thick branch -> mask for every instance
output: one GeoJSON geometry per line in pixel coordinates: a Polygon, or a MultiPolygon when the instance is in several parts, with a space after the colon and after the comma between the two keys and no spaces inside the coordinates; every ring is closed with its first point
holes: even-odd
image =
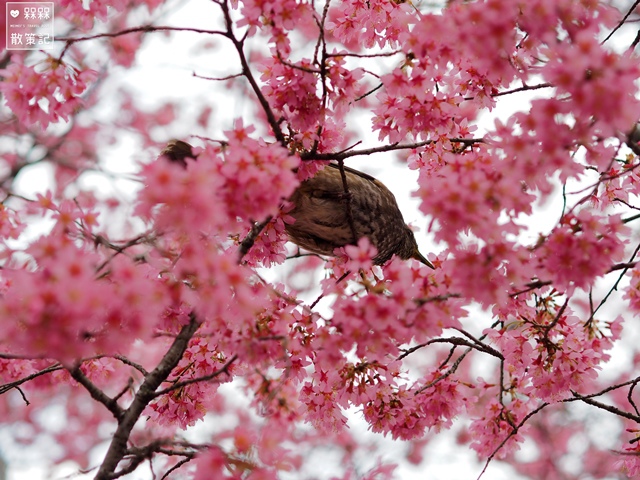
{"type": "Polygon", "coordinates": [[[94,480],[110,480],[120,475],[116,471],[117,466],[123,458],[127,451],[127,443],[132,430],[145,408],[154,397],[156,390],[167,378],[171,372],[177,365],[188,346],[189,342],[199,327],[195,314],[190,314],[190,323],[184,326],[163,358],[156,368],[148,374],[135,396],[132,403],[124,412],[118,422],[118,426],[103,462],[94,480]]]}
{"type": "Polygon", "coordinates": [[[249,251],[254,244],[257,237],[260,233],[271,220],[273,218],[269,215],[263,222],[255,223],[252,226],[250,231],[240,243],[240,247],[238,251],[238,262],[240,263],[242,259],[249,251]]]}

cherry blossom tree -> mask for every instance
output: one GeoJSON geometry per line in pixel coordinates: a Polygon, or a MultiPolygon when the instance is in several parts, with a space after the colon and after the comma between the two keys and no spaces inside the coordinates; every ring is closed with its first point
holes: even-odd
{"type": "Polygon", "coordinates": [[[636,322],[640,307],[639,239],[635,229],[640,216],[638,60],[634,30],[640,2],[581,0],[451,0],[438,2],[391,0],[212,0],[202,7],[208,28],[171,24],[174,1],[57,1],[55,50],[2,52],[1,177],[0,419],[17,440],[28,443],[47,436],[57,442],[56,462],[72,461],[99,480],[114,479],[151,469],[153,478],[302,478],[315,451],[336,450],[338,478],[393,478],[395,465],[348,428],[348,410],[363,419],[373,433],[405,442],[406,461],[418,464],[435,435],[453,431],[457,449],[471,448],[483,464],[476,476],[503,462],[526,478],[637,478],[640,474],[639,351],[636,322]],[[411,188],[420,203],[419,243],[437,269],[398,259],[375,267],[368,243],[349,246],[333,259],[311,255],[287,243],[288,199],[297,186],[333,160],[347,165],[359,157],[377,166],[398,162],[419,174],[411,188]],[[144,107],[121,75],[135,68],[148,43],[187,36],[204,56],[224,49],[231,55],[215,77],[196,71],[183,74],[218,92],[189,107],[173,100],[144,107]],[[195,155],[182,165],[158,154],[172,136],[193,142],[195,155]],[[53,179],[46,193],[20,185],[34,169],[45,167],[53,179]],[[134,177],[113,171],[115,150],[138,164],[134,177]],[[225,95],[245,98],[243,112],[220,112],[216,107],[225,95]],[[89,176],[112,186],[127,176],[128,192],[91,187],[89,176]],[[63,412],[64,427],[55,429],[43,419],[53,407],[63,412]],[[592,419],[606,419],[610,432],[594,436],[592,419]],[[526,105],[502,118],[491,113],[512,104],[526,105]],[[203,435],[192,434],[205,418],[214,426],[203,435]],[[363,452],[378,460],[364,469],[358,460],[363,452]]]}

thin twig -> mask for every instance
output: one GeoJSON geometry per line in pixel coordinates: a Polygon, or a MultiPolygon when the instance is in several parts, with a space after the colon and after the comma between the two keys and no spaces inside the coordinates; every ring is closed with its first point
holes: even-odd
{"type": "MultiPolygon", "coordinates": [[[[303,153],[300,155],[302,160],[308,161],[311,160],[341,160],[356,156],[369,155],[377,153],[399,150],[416,149],[433,143],[440,140],[431,139],[424,141],[406,144],[395,143],[361,150],[353,150],[345,152],[331,153],[303,153]]],[[[453,143],[462,143],[466,145],[471,145],[486,142],[481,138],[452,138],[446,140],[453,143]]]]}
{"type": "Polygon", "coordinates": [[[15,388],[17,388],[21,385],[40,376],[45,375],[51,373],[55,371],[61,370],[65,367],[57,363],[44,369],[27,376],[23,378],[6,384],[0,385],[0,395],[1,395],[15,388]]]}
{"type": "Polygon", "coordinates": [[[154,393],[156,397],[164,395],[173,391],[184,387],[191,384],[203,382],[211,380],[215,378],[223,373],[229,374],[229,368],[232,364],[238,357],[237,355],[233,355],[220,369],[210,374],[178,382],[162,390],[160,390],[154,393]]]}
{"type": "Polygon", "coordinates": [[[589,396],[583,396],[577,393],[578,392],[571,391],[573,398],[564,400],[564,402],[577,401],[581,401],[588,404],[607,411],[616,415],[633,421],[636,423],[640,423],[640,415],[635,415],[624,411],[616,407],[594,400],[589,396]]]}
{"type": "Polygon", "coordinates": [[[496,448],[487,459],[483,468],[483,469],[478,477],[478,480],[482,477],[491,462],[495,456],[511,437],[515,435],[524,424],[527,420],[550,404],[544,403],[538,407],[525,416],[519,424],[515,426],[512,426],[513,430],[509,434],[496,448]]]}
{"type": "Polygon", "coordinates": [[[631,265],[635,266],[635,262],[633,261],[640,251],[640,243],[639,243],[632,254],[628,261],[621,267],[622,271],[615,283],[600,302],[588,319],[589,321],[593,319],[595,314],[604,304],[613,292],[617,290],[619,284],[622,280],[630,268],[634,268],[631,265]]]}
{"type": "Polygon", "coordinates": [[[633,12],[640,3],[640,0],[636,0],[632,6],[629,9],[625,15],[612,31],[609,34],[601,43],[601,45],[605,43],[614,35],[616,31],[622,27],[628,18],[633,12]]]}
{"type": "Polygon", "coordinates": [[[242,73],[232,74],[222,77],[209,77],[197,74],[198,73],[193,72],[192,75],[193,77],[206,80],[215,81],[225,81],[241,77],[244,75],[242,73]]]}
{"type": "Polygon", "coordinates": [[[155,26],[151,25],[144,25],[142,26],[134,27],[118,31],[119,32],[109,32],[81,37],[62,37],[54,39],[59,42],[67,42],[58,59],[61,61],[67,51],[74,43],[102,38],[112,38],[134,33],[142,33],[160,31],[171,31],[203,33],[207,34],[216,35],[228,36],[226,32],[214,30],[201,29],[185,27],[155,26]]]}
{"type": "Polygon", "coordinates": [[[277,141],[286,148],[286,142],[285,137],[275,116],[268,102],[253,75],[244,51],[244,41],[246,37],[241,39],[237,39],[233,31],[233,23],[227,2],[221,2],[220,5],[225,19],[226,31],[225,35],[233,44],[239,57],[242,68],[242,74],[246,77],[266,116],[269,124],[277,141]]]}

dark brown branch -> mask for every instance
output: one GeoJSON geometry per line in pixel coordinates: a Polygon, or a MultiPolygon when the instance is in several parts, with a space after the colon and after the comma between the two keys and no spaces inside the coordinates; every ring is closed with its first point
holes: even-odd
{"type": "MultiPolygon", "coordinates": [[[[479,350],[494,356],[504,361],[504,356],[497,350],[482,342],[482,341],[463,329],[455,328],[455,330],[461,333],[471,340],[475,346],[476,345],[479,350]]],[[[486,338],[486,335],[482,335],[482,339],[486,338]]]]}
{"type": "Polygon", "coordinates": [[[357,102],[376,92],[378,90],[383,87],[383,86],[382,82],[375,87],[366,92],[360,96],[354,99],[353,102],[357,102]]]}
{"type": "MultiPolygon", "coordinates": [[[[438,141],[433,139],[420,142],[405,144],[396,143],[367,149],[346,151],[334,153],[313,153],[309,152],[300,154],[301,159],[306,161],[313,160],[342,160],[347,158],[356,156],[369,155],[377,153],[399,150],[416,149],[438,141]]],[[[467,139],[463,138],[455,138],[447,140],[453,143],[461,143],[467,145],[472,145],[478,143],[484,143],[485,139],[479,139],[471,138],[467,139]]]]}
{"type": "Polygon", "coordinates": [[[353,213],[351,206],[351,193],[350,193],[346,175],[344,168],[344,163],[342,159],[339,159],[338,163],[342,182],[343,189],[345,196],[345,207],[347,219],[352,235],[352,242],[355,246],[358,242],[359,236],[354,222],[353,213]]]}
{"type": "Polygon", "coordinates": [[[496,448],[491,454],[486,461],[484,466],[478,478],[479,480],[485,472],[491,462],[495,456],[511,437],[515,435],[519,430],[530,418],[549,405],[548,403],[543,403],[538,407],[525,416],[522,420],[518,425],[512,426],[513,430],[507,436],[496,448]]]}
{"type": "Polygon", "coordinates": [[[124,412],[118,422],[118,426],[105,457],[94,480],[110,480],[120,475],[115,470],[126,453],[129,437],[134,426],[149,403],[155,396],[156,390],[166,379],[179,362],[188,346],[190,340],[197,330],[200,324],[193,313],[190,316],[190,322],[182,328],[169,349],[155,369],[148,374],[136,394],[131,404],[124,412]]]}
{"type": "Polygon", "coordinates": [[[134,27],[118,31],[119,32],[110,32],[104,33],[81,37],[62,37],[54,39],[60,42],[65,42],[66,44],[59,57],[59,61],[63,58],[70,46],[78,42],[92,40],[102,38],[112,38],[133,33],[142,33],[158,31],[179,31],[200,33],[227,36],[226,32],[186,27],[152,26],[154,25],[144,25],[142,26],[134,27]]]}
{"type": "Polygon", "coordinates": [[[169,469],[160,479],[160,480],[164,480],[169,478],[169,475],[180,468],[185,464],[192,460],[192,457],[186,457],[178,462],[169,469]]]}
{"type": "Polygon", "coordinates": [[[525,284],[527,288],[523,290],[515,292],[509,295],[512,297],[514,297],[521,294],[530,292],[531,291],[540,288],[551,285],[553,283],[550,281],[542,281],[538,280],[525,284]]]}
{"type": "Polygon", "coordinates": [[[260,233],[271,220],[273,218],[270,216],[262,222],[257,223],[253,223],[250,231],[241,242],[238,251],[238,262],[240,263],[242,259],[249,251],[254,244],[257,237],[260,233]]]}
{"type": "Polygon", "coordinates": [[[633,268],[639,263],[637,262],[625,262],[627,263],[622,263],[613,265],[607,272],[608,273],[615,272],[613,271],[633,268]]]}
{"type": "Polygon", "coordinates": [[[134,381],[132,377],[129,377],[127,383],[121,390],[118,394],[113,397],[113,400],[116,402],[126,393],[133,390],[134,381]]]}
{"type": "Polygon", "coordinates": [[[263,110],[270,126],[276,139],[281,145],[286,147],[286,143],[284,135],[276,118],[267,100],[263,94],[253,75],[244,52],[244,38],[239,40],[234,35],[232,26],[233,22],[230,13],[228,4],[225,2],[221,2],[220,5],[224,16],[226,28],[225,36],[231,40],[238,54],[242,69],[242,73],[247,79],[263,110]]]}
{"type": "Polygon", "coordinates": [[[117,401],[107,395],[91,381],[89,379],[80,369],[80,365],[76,365],[75,367],[67,369],[73,379],[83,386],[86,389],[93,399],[104,405],[114,416],[117,420],[121,419],[124,412],[122,408],[118,405],[117,401]]]}
{"type": "Polygon", "coordinates": [[[630,217],[625,218],[621,219],[621,222],[625,224],[628,223],[629,223],[640,218],[640,214],[637,214],[630,217]]]}
{"type": "Polygon", "coordinates": [[[437,302],[442,302],[447,300],[451,298],[459,298],[462,296],[458,293],[452,293],[448,294],[437,295],[432,297],[419,298],[421,299],[415,299],[415,303],[420,306],[424,305],[428,303],[437,302]]]}
{"type": "Polygon", "coordinates": [[[639,380],[638,378],[637,378],[632,381],[632,383],[627,394],[627,399],[633,408],[636,414],[636,415],[640,416],[640,411],[637,406],[633,398],[633,391],[637,385],[639,380]]]}
{"type": "Polygon", "coordinates": [[[314,74],[321,74],[323,71],[319,70],[294,64],[285,60],[281,55],[281,53],[276,48],[276,56],[281,64],[289,68],[307,73],[314,74]]]}
{"type": "Polygon", "coordinates": [[[608,299],[617,289],[619,284],[625,276],[628,270],[633,267],[628,266],[633,264],[635,266],[634,260],[640,252],[640,242],[636,247],[626,264],[621,267],[622,271],[614,284],[603,298],[590,316],[589,321],[593,319],[595,314],[605,303],[608,299]]]}
{"type": "Polygon", "coordinates": [[[458,346],[465,346],[488,354],[500,359],[504,358],[500,352],[485,344],[477,340],[471,341],[458,337],[450,337],[446,338],[436,338],[415,346],[407,350],[396,359],[401,360],[416,351],[427,346],[439,343],[446,343],[458,346]]]}
{"type": "Polygon", "coordinates": [[[602,44],[606,43],[615,33],[616,31],[622,27],[628,18],[633,12],[640,3],[640,0],[636,0],[632,6],[629,9],[625,15],[611,32],[607,36],[601,43],[602,44]]]}
{"type": "MultiPolygon", "coordinates": [[[[142,447],[132,447],[127,450],[125,457],[129,462],[126,467],[123,468],[118,472],[117,477],[123,476],[136,470],[139,465],[145,460],[151,460],[156,453],[162,454],[168,456],[179,456],[186,457],[180,462],[189,461],[195,457],[197,451],[208,447],[205,445],[200,445],[176,441],[160,438],[142,447]],[[182,447],[177,449],[174,447],[182,447]]],[[[166,478],[166,473],[163,477],[166,478]]]]}
{"type": "Polygon", "coordinates": [[[123,363],[132,367],[141,373],[146,376],[148,373],[148,371],[138,364],[121,355],[114,355],[113,359],[114,358],[118,360],[123,363]]]}
{"type": "Polygon", "coordinates": [[[118,31],[119,32],[109,32],[81,37],[61,37],[54,39],[59,42],[65,42],[69,44],[101,38],[111,38],[133,33],[142,32],[165,31],[177,31],[201,33],[227,36],[227,33],[223,31],[211,30],[186,27],[157,26],[151,25],[141,25],[143,26],[134,27],[118,31]]]}
{"type": "MultiPolygon", "coordinates": [[[[512,297],[529,292],[536,289],[551,285],[553,283],[550,281],[545,281],[538,280],[525,284],[525,289],[510,294],[511,298],[512,297]]],[[[612,265],[606,273],[610,273],[614,272],[618,270],[624,270],[626,274],[627,269],[634,268],[639,262],[629,261],[621,263],[612,265]]],[[[633,259],[637,253],[637,251],[631,258],[633,259]]],[[[639,214],[636,218],[640,218],[639,214]]]]}
{"type": "Polygon", "coordinates": [[[633,41],[629,47],[630,52],[631,51],[634,50],[636,46],[640,43],[640,30],[639,30],[636,35],[636,36],[633,41]]]}
{"type": "Polygon", "coordinates": [[[451,375],[458,369],[462,361],[475,347],[468,347],[453,363],[449,369],[443,374],[434,380],[420,388],[414,393],[417,395],[430,388],[451,375]]]}
{"type": "Polygon", "coordinates": [[[598,392],[590,394],[584,395],[580,395],[580,398],[571,398],[563,400],[563,402],[572,402],[577,400],[581,400],[583,398],[593,398],[601,396],[611,391],[624,387],[636,384],[640,381],[640,377],[636,377],[636,378],[617,384],[609,386],[598,392]]]}
{"type": "Polygon", "coordinates": [[[367,58],[371,58],[388,57],[405,53],[401,50],[394,50],[396,51],[367,54],[347,52],[329,53],[327,56],[328,58],[333,57],[341,58],[342,57],[367,58]]]}
{"type": "Polygon", "coordinates": [[[570,297],[567,297],[565,301],[554,318],[552,322],[548,325],[542,327],[544,331],[544,336],[545,340],[549,341],[548,337],[551,331],[557,324],[563,315],[569,303],[570,297]]]}
{"type": "MultiPolygon", "coordinates": [[[[510,90],[506,90],[489,95],[489,96],[494,98],[520,92],[527,91],[535,90],[545,88],[553,87],[554,86],[546,82],[541,84],[531,85],[523,85],[522,87],[518,87],[510,90]]],[[[464,100],[470,101],[475,99],[475,96],[471,96],[467,97],[464,97],[464,100]]]]}
{"type": "MultiPolygon", "coordinates": [[[[6,384],[0,385],[0,395],[1,395],[15,388],[17,388],[21,385],[40,376],[45,375],[49,373],[63,369],[62,365],[58,364],[54,364],[44,369],[27,376],[23,378],[6,384]]],[[[21,392],[28,406],[29,403],[24,396],[25,395],[21,392]]]]}
{"type": "Polygon", "coordinates": [[[196,78],[213,81],[225,81],[237,78],[244,76],[242,73],[235,74],[231,74],[223,77],[209,77],[200,75],[193,72],[192,76],[196,78]]]}
{"type": "Polygon", "coordinates": [[[577,393],[578,392],[571,391],[573,398],[564,400],[564,402],[575,401],[581,401],[588,404],[609,412],[619,416],[633,421],[640,424],[640,416],[629,413],[618,408],[610,405],[599,402],[595,400],[589,396],[583,396],[577,393]]]}
{"type": "Polygon", "coordinates": [[[524,91],[528,91],[552,87],[552,85],[548,83],[541,83],[543,84],[532,85],[532,86],[528,85],[524,85],[520,87],[510,90],[499,92],[490,96],[497,97],[524,91]]]}
{"type": "Polygon", "coordinates": [[[143,243],[152,242],[155,238],[155,234],[147,233],[143,233],[129,240],[121,245],[117,245],[111,242],[101,235],[93,235],[92,239],[95,246],[100,245],[105,247],[114,251],[114,253],[96,267],[96,272],[99,272],[107,266],[111,261],[114,258],[118,255],[124,253],[129,248],[143,243]]]}
{"type": "MultiPolygon", "coordinates": [[[[309,310],[313,310],[314,307],[324,298],[325,294],[324,292],[323,292],[315,299],[309,307],[309,310]]],[[[339,283],[346,278],[352,273],[349,269],[336,280],[335,284],[339,283]]]]}

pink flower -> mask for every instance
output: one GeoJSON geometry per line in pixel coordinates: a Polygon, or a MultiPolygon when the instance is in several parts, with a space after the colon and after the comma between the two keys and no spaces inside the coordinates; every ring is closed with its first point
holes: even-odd
{"type": "Polygon", "coordinates": [[[544,243],[538,254],[544,261],[545,267],[549,275],[554,281],[556,285],[567,287],[571,284],[581,288],[587,287],[596,277],[604,274],[614,263],[622,258],[624,242],[621,238],[621,233],[626,229],[617,216],[609,216],[605,217],[597,216],[585,210],[581,211],[575,214],[566,215],[562,218],[560,226],[551,233],[544,243]]]}
{"type": "Polygon", "coordinates": [[[71,115],[81,104],[80,96],[86,89],[89,83],[95,80],[97,73],[92,70],[79,70],[49,56],[41,65],[43,67],[36,71],[35,67],[28,67],[22,63],[21,57],[13,56],[13,61],[8,67],[0,72],[5,78],[0,87],[5,96],[7,104],[22,123],[29,125],[40,123],[42,128],[46,128],[49,123],[61,120],[68,121],[71,115]]]}

